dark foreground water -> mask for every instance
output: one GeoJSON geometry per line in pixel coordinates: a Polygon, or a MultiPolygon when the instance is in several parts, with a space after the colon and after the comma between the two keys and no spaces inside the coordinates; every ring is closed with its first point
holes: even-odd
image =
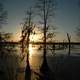
{"type": "MultiPolygon", "coordinates": [[[[72,55],[68,56],[68,49],[64,50],[59,50],[55,51],[55,55],[51,54],[50,53],[46,56],[48,65],[52,73],[51,76],[54,77],[55,80],[80,80],[80,49],[73,49],[71,50],[71,54],[72,55]]],[[[42,55],[36,54],[35,56],[34,54],[30,56],[30,67],[32,71],[31,72],[31,80],[42,80],[40,78],[40,74],[42,77],[42,74],[40,72],[40,68],[42,64],[43,60],[43,59],[42,55]]],[[[17,79],[18,80],[24,80],[25,76],[25,69],[24,67],[24,72],[18,72],[17,79]]],[[[52,78],[51,80],[53,80],[52,78]]]]}
{"type": "MultiPolygon", "coordinates": [[[[30,80],[80,80],[80,46],[75,46],[71,48],[71,52],[70,55],[68,54],[69,50],[68,48],[64,49],[56,48],[58,49],[54,51],[53,49],[53,51],[49,50],[47,50],[47,54],[46,57],[47,61],[48,69],[44,70],[43,67],[41,70],[42,62],[43,64],[43,59],[42,54],[43,56],[43,51],[38,49],[40,47],[36,46],[34,50],[34,46],[32,51],[30,47],[30,55],[29,60],[30,64],[31,76],[30,74],[31,79],[30,80]],[[43,68],[44,72],[47,72],[44,74],[41,72],[43,68]],[[45,75],[45,79],[43,79],[44,77],[45,75]],[[49,75],[49,79],[47,79],[48,77],[49,75]]],[[[18,49],[18,51],[14,53],[13,52],[8,54],[7,55],[5,51],[5,55],[4,53],[2,58],[0,55],[0,80],[25,80],[25,72],[26,66],[27,65],[26,62],[26,56],[23,59],[20,54],[20,49],[18,49]]],[[[27,80],[28,80],[30,79],[26,79],[27,80]]],[[[25,53],[26,54],[26,50],[25,53]]],[[[46,67],[47,69],[47,66],[46,67]]]]}

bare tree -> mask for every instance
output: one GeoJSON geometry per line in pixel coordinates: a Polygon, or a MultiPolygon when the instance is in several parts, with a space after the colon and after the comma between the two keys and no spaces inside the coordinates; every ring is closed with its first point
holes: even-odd
{"type": "Polygon", "coordinates": [[[70,56],[71,50],[71,35],[70,37],[69,33],[67,33],[67,36],[69,48],[68,56],[70,56]]]}
{"type": "Polygon", "coordinates": [[[80,27],[77,27],[76,32],[77,40],[80,41],[80,27]]]}
{"type": "Polygon", "coordinates": [[[25,80],[31,80],[31,71],[29,63],[29,48],[30,36],[32,33],[34,27],[32,21],[32,8],[31,8],[27,11],[26,15],[28,16],[25,18],[25,21],[23,25],[22,34],[22,38],[21,42],[22,46],[21,45],[22,50],[22,54],[24,53],[24,49],[26,48],[27,45],[27,59],[26,60],[27,64],[25,74],[25,80]]]}
{"type": "Polygon", "coordinates": [[[42,22],[41,23],[43,24],[43,34],[44,34],[44,38],[43,38],[44,39],[43,42],[44,42],[44,45],[43,48],[44,48],[44,51],[43,51],[43,64],[42,64],[41,71],[43,74],[45,74],[44,76],[46,78],[46,80],[49,78],[47,76],[46,74],[47,72],[46,71],[50,69],[48,68],[47,60],[46,60],[46,40],[47,39],[46,36],[48,35],[46,34],[49,27],[49,21],[54,14],[54,9],[55,9],[55,1],[54,0],[38,0],[36,4],[36,8],[37,8],[37,10],[40,10],[36,12],[40,12],[38,13],[42,19],[42,22]],[[45,75],[46,75],[46,76],[45,75]]]}

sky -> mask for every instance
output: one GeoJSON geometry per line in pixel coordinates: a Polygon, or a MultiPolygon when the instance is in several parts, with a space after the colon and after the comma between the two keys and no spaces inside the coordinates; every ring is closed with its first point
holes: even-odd
{"type": "MultiPolygon", "coordinates": [[[[80,7],[78,2],[80,1],[78,0],[56,0],[57,4],[56,5],[55,16],[53,18],[53,23],[57,28],[56,32],[57,31],[58,32],[57,35],[58,39],[57,37],[58,40],[62,39],[66,39],[66,35],[67,31],[70,35],[72,35],[73,40],[75,40],[74,33],[75,35],[76,27],[80,25],[79,22],[80,24],[80,7]]],[[[6,32],[10,32],[16,34],[17,34],[18,37],[19,35],[19,33],[21,29],[21,23],[22,23],[25,16],[25,12],[31,5],[32,7],[32,4],[36,1],[34,0],[5,0],[4,3],[4,7],[6,11],[7,9],[8,13],[8,24],[3,26],[2,31],[6,32]]]]}

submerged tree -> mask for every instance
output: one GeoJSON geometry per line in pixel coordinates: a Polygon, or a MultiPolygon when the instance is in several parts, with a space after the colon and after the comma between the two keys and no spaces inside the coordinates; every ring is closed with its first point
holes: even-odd
{"type": "Polygon", "coordinates": [[[49,27],[49,23],[51,23],[49,21],[52,17],[54,14],[55,5],[55,1],[53,0],[38,0],[36,5],[36,9],[39,11],[36,11],[40,13],[38,13],[42,19],[42,22],[41,22],[43,26],[43,40],[44,44],[43,49],[43,63],[41,69],[40,69],[42,74],[44,75],[43,79],[49,80],[49,76],[48,78],[49,74],[48,76],[49,70],[49,69],[46,58],[46,46],[47,48],[46,44],[47,36],[47,31],[49,27]]]}
{"type": "Polygon", "coordinates": [[[69,48],[68,56],[70,56],[71,50],[71,35],[70,37],[69,33],[67,33],[67,36],[69,48]]]}
{"type": "Polygon", "coordinates": [[[27,59],[26,60],[27,64],[25,74],[25,80],[31,80],[31,71],[29,61],[29,49],[30,35],[31,35],[34,28],[34,26],[32,22],[32,8],[30,8],[27,12],[27,18],[26,16],[25,21],[23,25],[22,34],[22,38],[21,42],[22,46],[21,45],[22,50],[22,54],[23,54],[26,47],[27,45],[27,57],[26,55],[27,59]]]}

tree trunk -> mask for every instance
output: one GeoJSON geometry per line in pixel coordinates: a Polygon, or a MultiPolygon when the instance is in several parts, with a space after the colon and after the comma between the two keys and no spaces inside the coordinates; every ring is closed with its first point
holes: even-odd
{"type": "Polygon", "coordinates": [[[26,60],[27,64],[25,74],[25,80],[31,80],[31,71],[29,61],[29,43],[30,39],[29,41],[30,33],[31,32],[28,32],[27,43],[27,59],[26,60]]]}

